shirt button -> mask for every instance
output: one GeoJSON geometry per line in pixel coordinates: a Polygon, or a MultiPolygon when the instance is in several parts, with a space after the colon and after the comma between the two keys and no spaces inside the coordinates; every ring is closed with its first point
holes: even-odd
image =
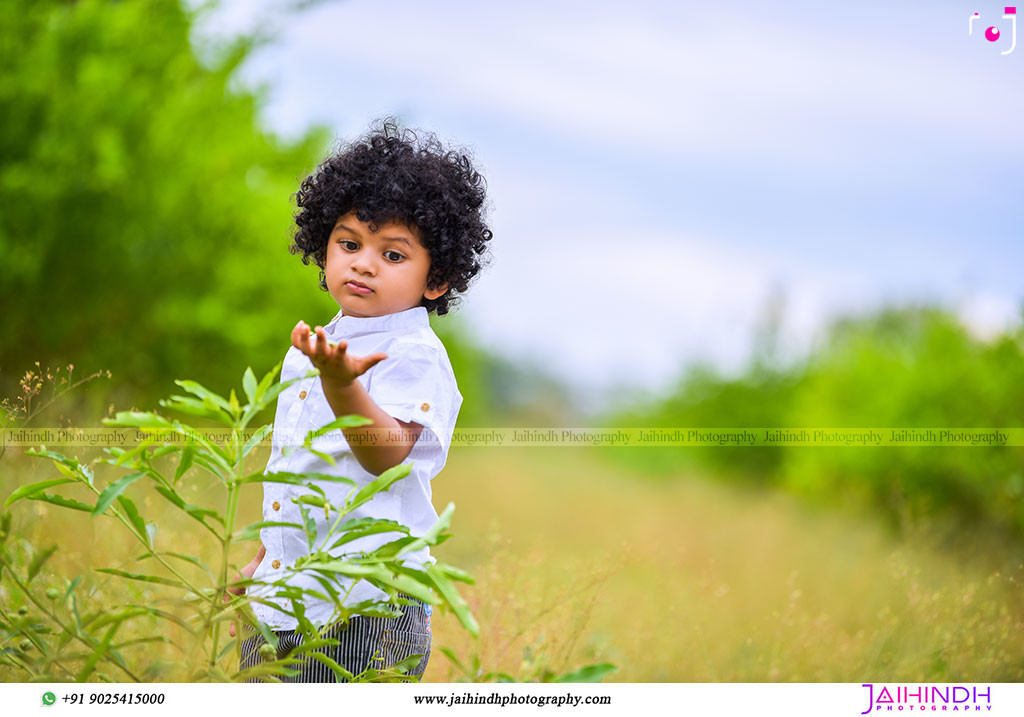
{"type": "Polygon", "coordinates": [[[277,511],[281,508],[279,502],[276,501],[272,503],[273,510],[277,511]]]}
{"type": "Polygon", "coordinates": [[[279,560],[275,560],[272,562],[272,566],[275,570],[276,569],[280,567],[280,562],[279,560]]]}
{"type": "Polygon", "coordinates": [[[430,407],[428,403],[424,402],[421,406],[421,410],[425,412],[428,411],[430,407]]]}
{"type": "Polygon", "coordinates": [[[302,401],[303,400],[306,398],[307,394],[308,393],[304,390],[299,393],[299,397],[302,401]]]}

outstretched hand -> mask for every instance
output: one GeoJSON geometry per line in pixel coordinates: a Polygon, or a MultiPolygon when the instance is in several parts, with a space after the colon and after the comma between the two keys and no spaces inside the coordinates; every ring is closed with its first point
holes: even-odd
{"type": "Polygon", "coordinates": [[[321,380],[344,386],[348,385],[379,362],[387,358],[387,354],[379,352],[363,357],[357,357],[347,352],[347,342],[341,340],[336,344],[329,344],[323,326],[317,326],[312,336],[310,327],[302,321],[298,322],[291,335],[292,344],[310,358],[313,364],[320,372],[321,380]]]}

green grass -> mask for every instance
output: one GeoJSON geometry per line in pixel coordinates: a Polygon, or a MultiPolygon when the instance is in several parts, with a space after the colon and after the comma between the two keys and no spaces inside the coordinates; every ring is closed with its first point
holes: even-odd
{"type": "MultiPolygon", "coordinates": [[[[682,474],[674,480],[648,481],[604,464],[585,449],[456,448],[434,486],[434,503],[456,502],[460,511],[453,528],[458,538],[436,549],[441,559],[461,565],[477,576],[479,585],[463,590],[481,623],[481,660],[492,669],[517,670],[525,647],[542,643],[556,670],[572,664],[607,660],[621,667],[607,681],[641,682],[652,681],[1020,681],[1024,676],[1024,646],[1018,638],[1024,625],[1024,564],[1011,547],[980,535],[962,536],[952,547],[924,529],[901,541],[871,516],[812,511],[784,494],[729,487],[682,474]]],[[[435,644],[452,644],[461,655],[472,650],[449,615],[436,619],[435,644]]],[[[432,659],[426,680],[451,679],[443,660],[432,659]]]]}
{"type": "MultiPolygon", "coordinates": [[[[604,681],[638,682],[767,681],[942,681],[1014,682],[1024,680],[1024,646],[1019,639],[1024,623],[1024,564],[1012,547],[981,535],[944,536],[923,530],[899,540],[873,516],[839,511],[815,512],[786,495],[704,481],[697,475],[680,475],[671,480],[648,480],[607,464],[588,449],[456,448],[433,485],[433,504],[457,503],[452,539],[434,550],[437,558],[470,571],[478,584],[460,588],[481,626],[481,639],[476,643],[452,615],[435,612],[433,653],[424,680],[444,683],[460,676],[439,648],[449,646],[469,665],[475,653],[483,671],[498,670],[527,680],[549,669],[558,673],[605,660],[620,667],[604,681]]],[[[128,547],[109,542],[100,522],[38,503],[22,503],[15,512],[15,523],[40,546],[57,541],[62,547],[46,569],[71,578],[89,567],[120,566],[128,547]]],[[[47,463],[31,460],[9,450],[0,473],[0,493],[49,476],[47,463]]],[[[156,539],[165,547],[189,548],[195,539],[191,526],[168,512],[156,539]]],[[[153,672],[154,679],[174,679],[177,654],[166,645],[146,646],[148,660],[167,669],[153,672]]],[[[116,601],[135,587],[93,572],[94,599],[116,601]]],[[[257,488],[242,494],[240,515],[257,520],[262,496],[257,488]]],[[[267,459],[266,448],[250,457],[254,469],[267,459]]],[[[251,558],[247,546],[236,546],[239,565],[251,558]]],[[[146,635],[142,621],[122,636],[146,635]]]]}

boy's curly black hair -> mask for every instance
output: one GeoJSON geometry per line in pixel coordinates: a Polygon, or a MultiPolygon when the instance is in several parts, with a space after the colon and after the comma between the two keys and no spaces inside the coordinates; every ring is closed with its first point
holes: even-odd
{"type": "Polygon", "coordinates": [[[486,183],[465,151],[445,148],[434,134],[424,132],[421,140],[413,130],[400,128],[395,118],[378,119],[367,134],[345,145],[326,159],[304,180],[295,196],[300,210],[295,217],[297,229],[289,252],[302,255],[304,265],[312,258],[320,268],[320,287],[327,292],[324,268],[328,238],[339,217],[355,209],[359,220],[377,225],[395,221],[418,231],[431,260],[427,282],[430,289],[448,283],[450,289],[436,300],[424,299],[419,304],[437,315],[445,315],[486,263],[487,242],[494,236],[483,219],[486,183]]]}

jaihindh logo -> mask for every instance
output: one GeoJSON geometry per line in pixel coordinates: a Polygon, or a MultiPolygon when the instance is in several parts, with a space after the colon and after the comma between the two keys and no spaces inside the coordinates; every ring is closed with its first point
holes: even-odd
{"type": "Polygon", "coordinates": [[[859,714],[869,714],[879,710],[888,713],[920,710],[932,712],[987,712],[992,710],[990,685],[980,689],[976,686],[948,685],[940,687],[933,685],[921,685],[911,690],[910,686],[867,683],[861,685],[866,688],[867,708],[859,714]]]}

